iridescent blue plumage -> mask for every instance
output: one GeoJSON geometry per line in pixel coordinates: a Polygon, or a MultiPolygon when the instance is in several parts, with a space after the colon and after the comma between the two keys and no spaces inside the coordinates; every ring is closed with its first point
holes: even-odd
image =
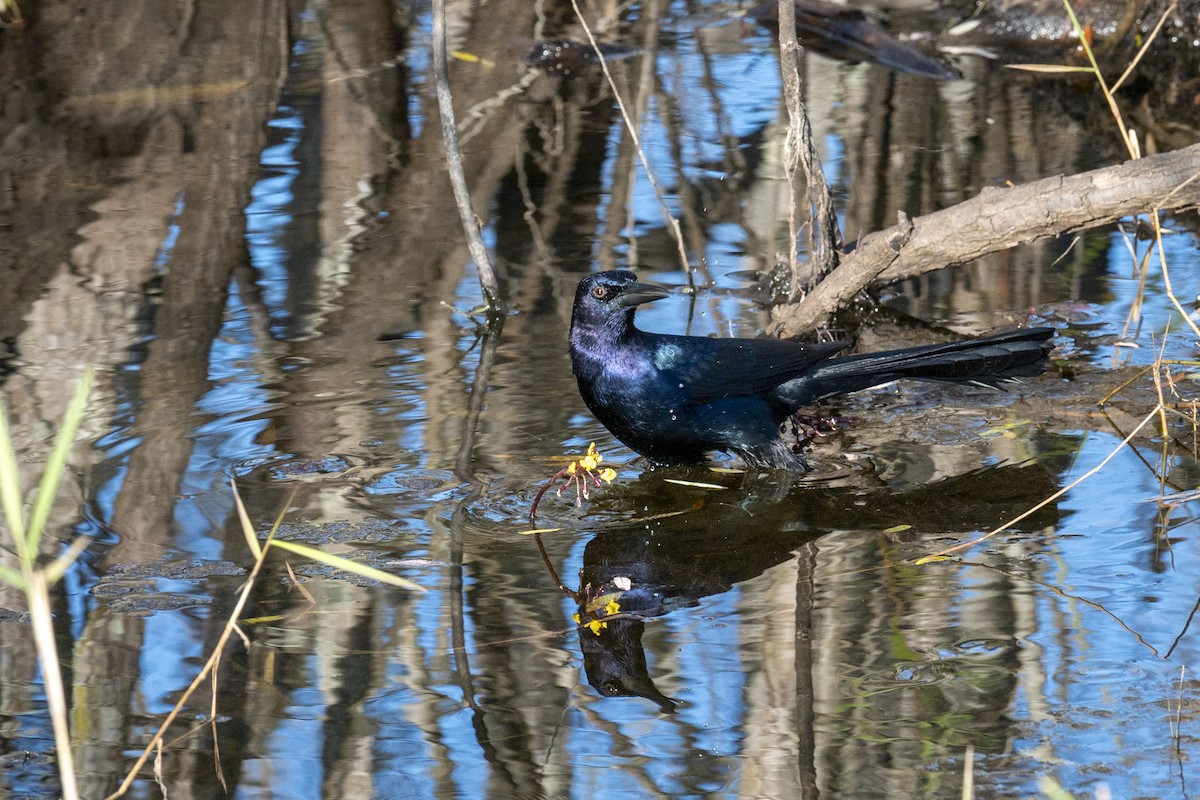
{"type": "Polygon", "coordinates": [[[901,378],[980,383],[995,386],[1015,376],[1041,372],[1054,329],[1026,329],[979,339],[831,359],[845,344],[808,344],[772,339],[710,338],[647,333],[632,324],[636,306],[668,296],[662,288],[638,282],[634,273],[620,269],[583,278],[576,293],[570,336],[570,355],[580,391],[591,412],[621,441],[657,464],[699,463],[712,451],[734,452],[750,464],[803,471],[806,462],[780,438],[779,427],[800,408],[827,397],[879,385],[901,378]]]}

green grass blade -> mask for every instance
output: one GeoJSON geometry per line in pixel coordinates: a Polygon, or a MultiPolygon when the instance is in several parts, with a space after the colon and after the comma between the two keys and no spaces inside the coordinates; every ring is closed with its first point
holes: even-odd
{"type": "Polygon", "coordinates": [[[1064,5],[1077,38],[1088,59],[1088,60],[1103,86],[1104,82],[1097,63],[1087,39],[1086,32],[1083,25],[1079,21],[1076,15],[1070,0],[1063,0],[1064,5]]]}
{"type": "Polygon", "coordinates": [[[23,519],[23,503],[16,457],[12,444],[7,418],[7,410],[0,401],[0,503],[3,507],[4,514],[19,557],[27,561],[29,552],[23,519]]]}
{"type": "Polygon", "coordinates": [[[91,389],[93,371],[90,366],[85,372],[64,417],[53,449],[46,465],[31,514],[28,529],[28,551],[31,555],[37,553],[41,537],[58,489],[70,450],[83,419],[91,389]]]}
{"type": "Polygon", "coordinates": [[[0,582],[19,588],[25,589],[27,585],[24,575],[19,571],[8,566],[0,564],[0,582]]]}
{"type": "Polygon", "coordinates": [[[231,477],[230,482],[241,529],[248,546],[256,561],[261,558],[262,549],[253,526],[238,492],[235,479],[231,477]]]}
{"type": "Polygon", "coordinates": [[[308,546],[287,541],[273,540],[272,545],[279,548],[289,551],[326,565],[385,583],[414,591],[425,592],[425,588],[413,582],[387,572],[342,558],[308,546]]]}

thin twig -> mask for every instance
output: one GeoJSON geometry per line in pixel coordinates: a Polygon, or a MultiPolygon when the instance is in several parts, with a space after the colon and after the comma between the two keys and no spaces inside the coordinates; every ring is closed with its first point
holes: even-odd
{"type": "Polygon", "coordinates": [[[162,723],[117,790],[105,799],[110,800],[124,796],[151,754],[162,740],[170,726],[182,712],[188,700],[216,668],[224,653],[225,646],[237,628],[237,621],[249,599],[252,589],[264,563],[268,547],[263,547],[239,595],[236,603],[208,660],[162,723]]]}
{"type": "Polygon", "coordinates": [[[503,317],[497,317],[492,325],[481,329],[480,334],[481,347],[469,398],[468,410],[464,418],[458,453],[455,462],[455,474],[461,479],[467,482],[474,482],[475,476],[471,467],[479,424],[484,408],[492,370],[495,363],[497,345],[503,326],[503,317]]]}
{"type": "MultiPolygon", "coordinates": [[[[213,741],[213,760],[215,773],[227,795],[229,790],[221,763],[218,726],[218,710],[217,703],[219,696],[219,672],[215,669],[211,675],[210,724],[213,741]]],[[[159,759],[161,759],[161,739],[159,745],[159,759]]]]}
{"type": "MultiPolygon", "coordinates": [[[[650,166],[635,126],[608,67],[607,62],[576,0],[571,0],[572,6],[583,31],[597,56],[600,66],[609,85],[647,177],[674,238],[681,265],[691,282],[692,269],[688,259],[681,228],[679,222],[671,213],[665,197],[665,193],[659,185],[650,166]]],[[[439,3],[443,0],[434,0],[439,3]]]]}
{"type": "Polygon", "coordinates": [[[1152,652],[1155,656],[1159,655],[1158,650],[1139,633],[1133,629],[1119,617],[1101,604],[1067,592],[1060,587],[1050,583],[986,563],[969,561],[958,561],[959,564],[989,570],[1016,580],[1022,580],[1046,589],[1063,598],[1086,605],[1104,614],[1114,621],[1124,630],[1131,635],[1142,645],[1152,652]]]}
{"type": "Polygon", "coordinates": [[[1123,73],[1110,89],[1113,93],[1117,92],[1136,67],[1157,37],[1169,16],[1174,13],[1178,5],[1178,0],[1172,0],[1170,6],[1164,10],[1157,23],[1123,73]]]}
{"type": "Polygon", "coordinates": [[[1189,326],[1196,336],[1200,338],[1200,330],[1190,315],[1183,307],[1174,291],[1168,267],[1165,251],[1162,240],[1162,233],[1159,212],[1157,208],[1152,211],[1153,228],[1155,233],[1155,245],[1158,251],[1158,256],[1163,278],[1164,288],[1170,301],[1182,318],[1189,326]]]}
{"type": "Polygon", "coordinates": [[[437,99],[449,176],[471,256],[476,265],[489,319],[493,321],[503,316],[505,309],[494,267],[485,246],[473,208],[463,166],[449,80],[445,28],[445,0],[433,0],[433,28],[432,45],[437,99]]]}
{"type": "Polygon", "coordinates": [[[1190,627],[1200,607],[1200,597],[1199,595],[1182,629],[1173,641],[1164,658],[1170,658],[1179,643],[1190,627]]]}
{"type": "MultiPolygon", "coordinates": [[[[788,261],[791,277],[788,295],[795,298],[801,288],[799,284],[800,266],[797,246],[798,242],[797,197],[795,182],[800,146],[800,120],[803,113],[799,60],[800,50],[795,25],[795,11],[793,0],[779,0],[779,63],[784,89],[784,96],[789,122],[784,142],[783,162],[785,175],[788,186],[788,261]]],[[[811,221],[807,224],[809,257],[814,258],[816,237],[811,221]]],[[[806,284],[805,289],[812,288],[806,284]]]]}
{"type": "Polygon", "coordinates": [[[972,547],[989,539],[1007,530],[1064,495],[1098,472],[1139,433],[1141,429],[1160,413],[1160,407],[1156,405],[1143,419],[1101,462],[1081,476],[1023,513],[1003,524],[987,534],[916,559],[915,564],[924,564],[972,547]]]}

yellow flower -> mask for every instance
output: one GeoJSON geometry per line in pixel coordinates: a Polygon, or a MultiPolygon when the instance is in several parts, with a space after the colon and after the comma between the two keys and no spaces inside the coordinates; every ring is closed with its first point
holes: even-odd
{"type": "Polygon", "coordinates": [[[598,620],[593,620],[586,625],[592,631],[594,635],[599,636],[600,630],[608,627],[606,622],[598,620]]]}
{"type": "Polygon", "coordinates": [[[608,603],[604,608],[605,613],[609,616],[617,614],[620,609],[620,605],[615,599],[608,602],[608,603]]]}
{"type": "Polygon", "coordinates": [[[605,467],[599,474],[601,479],[608,483],[610,483],[616,479],[617,475],[616,471],[614,469],[605,467]]]}
{"type": "Polygon", "coordinates": [[[595,470],[602,461],[602,456],[597,450],[594,442],[590,443],[586,454],[578,463],[580,467],[587,471],[595,470]]]}
{"type": "Polygon", "coordinates": [[[573,621],[578,625],[581,621],[581,617],[579,613],[575,613],[572,617],[573,621]]]}

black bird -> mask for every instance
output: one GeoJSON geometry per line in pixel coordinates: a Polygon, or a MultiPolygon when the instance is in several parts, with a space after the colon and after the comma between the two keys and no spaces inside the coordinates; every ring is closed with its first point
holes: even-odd
{"type": "Polygon", "coordinates": [[[569,340],[573,368],[583,400],[603,425],[626,445],[658,464],[700,463],[713,451],[733,452],[750,466],[805,470],[808,464],[780,436],[781,428],[800,408],[829,397],[881,385],[902,378],[976,384],[996,387],[1017,377],[1042,372],[1055,330],[1045,327],[1025,329],[969,340],[831,359],[846,344],[810,344],[774,339],[714,338],[648,333],[633,325],[636,306],[668,296],[662,287],[639,282],[631,271],[617,270],[590,275],[580,282],[575,298],[569,340]]]}

